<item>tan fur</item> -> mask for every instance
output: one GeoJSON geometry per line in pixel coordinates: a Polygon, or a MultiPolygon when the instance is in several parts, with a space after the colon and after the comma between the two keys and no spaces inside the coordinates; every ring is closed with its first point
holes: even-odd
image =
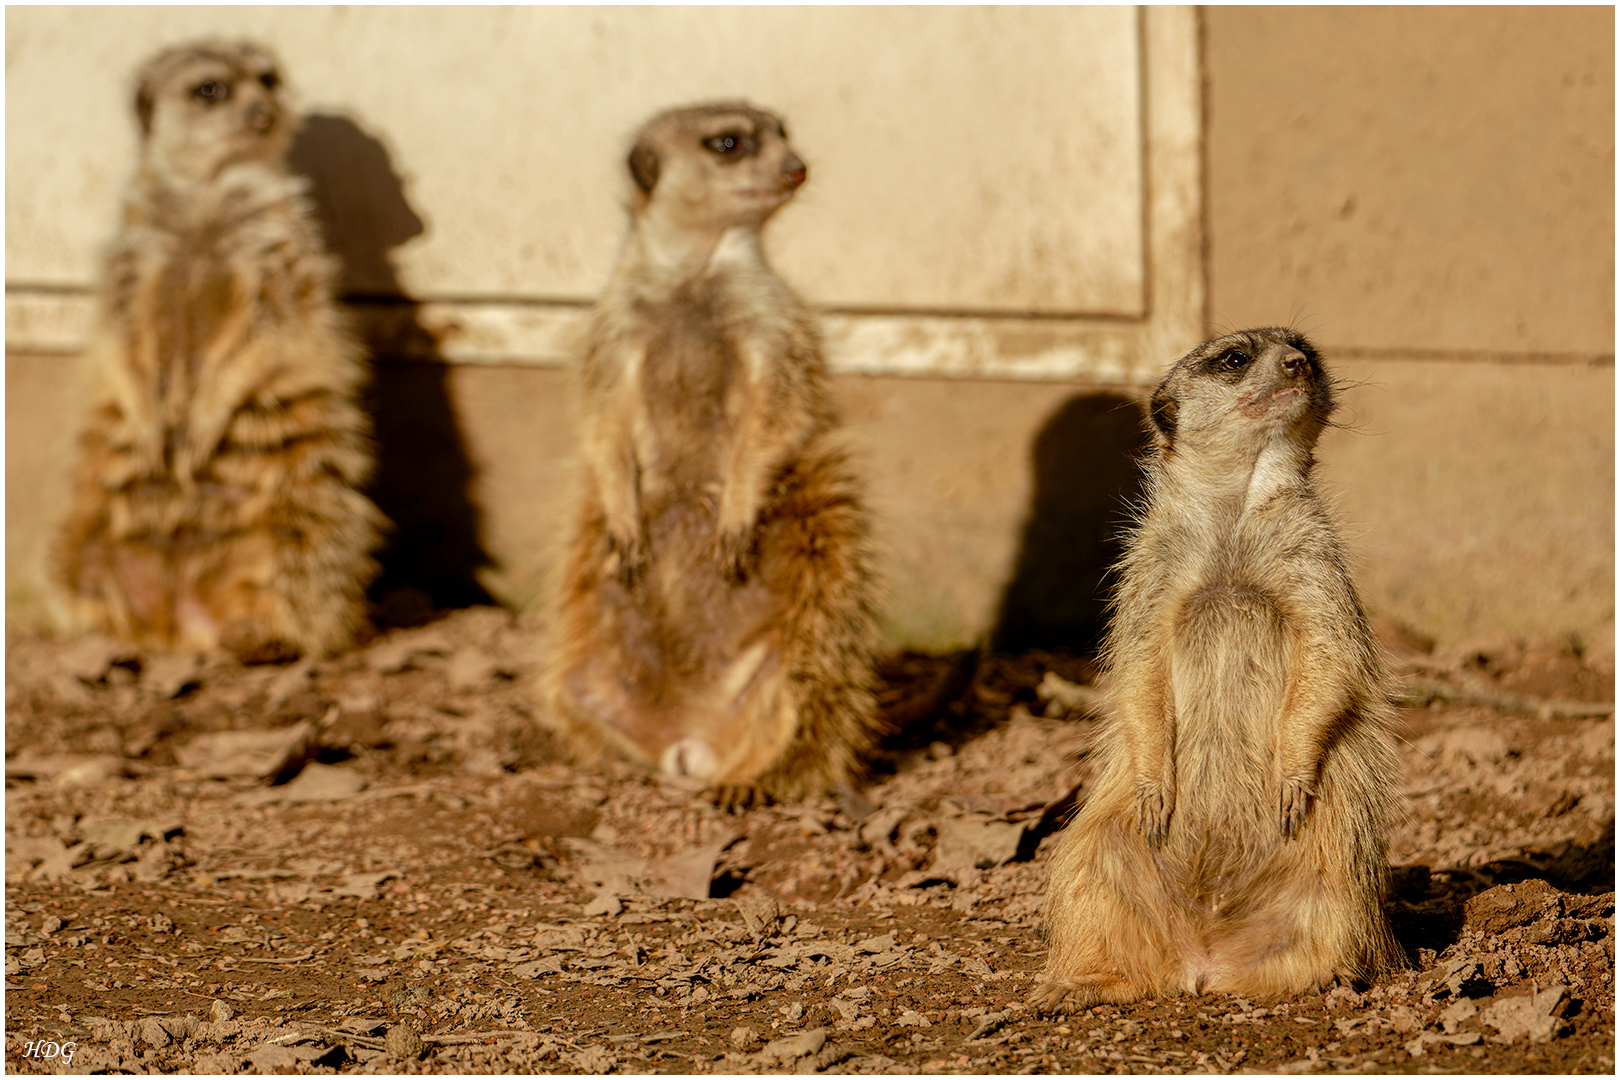
{"type": "Polygon", "coordinates": [[[379,539],[382,517],[358,489],[373,468],[366,418],[356,404],[366,368],[330,297],[335,268],[321,244],[303,182],[288,174],[282,160],[294,127],[273,59],[255,46],[208,44],[168,50],[139,74],[136,106],[143,133],[139,166],[126,194],[123,225],[110,250],[102,289],[100,327],[87,354],[91,407],[82,435],[72,504],[52,554],[52,574],[70,625],[117,634],[148,646],[327,653],[344,647],[363,618],[364,589],[377,569],[369,553],[379,539]]]}
{"type": "Polygon", "coordinates": [[[1052,858],[1046,908],[1051,951],[1031,1004],[1052,1010],[1180,992],[1261,995],[1302,991],[1332,979],[1370,977],[1401,957],[1382,909],[1397,765],[1386,676],[1332,522],[1313,486],[1314,445],[1333,408],[1332,384],[1310,342],[1291,330],[1265,328],[1208,341],[1177,363],[1151,398],[1156,444],[1149,457],[1146,508],[1121,565],[1107,654],[1112,714],[1099,741],[1099,779],[1052,858]]]}
{"type": "Polygon", "coordinates": [[[806,175],[776,117],[742,104],[725,103],[664,112],[642,128],[628,161],[637,186],[627,247],[594,316],[583,360],[585,494],[554,617],[540,691],[544,715],[587,753],[616,752],[646,765],[707,780],[721,789],[754,787],[777,799],[798,797],[847,782],[878,728],[869,656],[873,624],[866,515],[838,433],[816,329],[805,306],[766,264],[760,245],[760,227],[793,193],[806,175]]]}

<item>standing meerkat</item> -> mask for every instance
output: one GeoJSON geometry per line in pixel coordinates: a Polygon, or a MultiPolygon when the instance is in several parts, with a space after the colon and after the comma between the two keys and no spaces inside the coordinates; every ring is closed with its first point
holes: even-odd
{"type": "Polygon", "coordinates": [[[1112,714],[1098,742],[1099,778],[1053,856],[1045,905],[1050,954],[1031,1003],[1043,1009],[1076,1008],[1182,991],[1261,995],[1302,991],[1334,978],[1368,978],[1401,958],[1383,910],[1388,827],[1395,808],[1394,712],[1380,656],[1355,589],[1337,530],[1313,485],[1314,446],[1334,407],[1332,383],[1311,343],[1291,329],[1259,329],[1229,335],[1201,345],[1177,363],[1150,398],[1155,443],[1148,457],[1145,509],[1122,561],[1106,655],[1112,714]]]}
{"type": "Polygon", "coordinates": [[[544,715],[588,754],[612,751],[666,772],[709,781],[721,803],[746,804],[756,793],[787,800],[846,783],[879,730],[870,663],[873,615],[867,518],[839,436],[817,333],[807,308],[764,261],[760,228],[807,178],[778,117],[738,102],[675,109],[655,117],[639,132],[627,162],[634,185],[629,240],[590,325],[582,366],[585,492],[553,619],[540,688],[544,715]]]}
{"type": "Polygon", "coordinates": [[[98,330],[89,350],[90,401],[70,509],[52,554],[52,574],[70,626],[112,633],[147,646],[206,649],[222,644],[246,657],[301,652],[326,654],[346,646],[360,622],[383,518],[359,490],[373,469],[367,420],[356,402],[366,367],[332,300],[335,265],[324,250],[302,182],[282,164],[294,128],[277,65],[260,47],[209,43],[168,50],[139,72],[135,105],[141,136],[139,164],[124,200],[123,223],[107,257],[98,330]]]}

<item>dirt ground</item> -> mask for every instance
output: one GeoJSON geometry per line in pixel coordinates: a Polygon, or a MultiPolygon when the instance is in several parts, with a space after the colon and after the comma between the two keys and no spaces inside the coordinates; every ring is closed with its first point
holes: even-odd
{"type": "Polygon", "coordinates": [[[1393,838],[1390,914],[1413,965],[1365,985],[1279,998],[1181,997],[1043,1019],[1022,1006],[1043,957],[1039,910],[1054,833],[1086,789],[1090,662],[1058,655],[890,658],[884,666],[885,705],[900,727],[858,793],[725,815],[691,791],[624,766],[576,769],[531,718],[523,688],[535,635],[501,610],[472,609],[382,636],[332,662],[244,666],[229,658],[144,655],[99,638],[55,640],[20,630],[7,633],[5,1068],[19,1072],[1198,1072],[1610,1072],[1614,1071],[1614,725],[1614,691],[1613,661],[1585,662],[1572,646],[1502,643],[1437,654],[1397,628],[1384,628],[1409,694],[1401,741],[1409,813],[1393,838]]]}

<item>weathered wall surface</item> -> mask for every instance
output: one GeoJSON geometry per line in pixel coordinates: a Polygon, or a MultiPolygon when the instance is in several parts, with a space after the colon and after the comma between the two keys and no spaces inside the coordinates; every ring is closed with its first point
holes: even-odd
{"type": "Polygon", "coordinates": [[[1312,334],[1349,384],[1342,430],[1327,433],[1321,454],[1363,563],[1363,583],[1371,606],[1445,641],[1500,633],[1571,634],[1612,644],[1614,585],[1614,13],[1612,8],[1221,8],[1203,11],[1209,304],[1212,329],[1290,322],[1312,334]]]}
{"type": "Polygon", "coordinates": [[[134,151],[129,74],[159,47],[207,36],[258,39],[281,57],[306,122],[290,160],[312,178],[352,293],[420,300],[440,358],[460,362],[565,364],[571,334],[616,259],[630,185],[623,163],[633,131],[657,111],[694,101],[742,97],[781,111],[813,180],[770,230],[780,270],[828,313],[832,363],[841,370],[1041,377],[1147,378],[1170,343],[1195,329],[1203,305],[1198,235],[1197,21],[1192,9],[1108,7],[992,8],[206,7],[11,8],[7,18],[7,339],[11,349],[70,345],[90,315],[84,299],[134,151]],[[1032,314],[1043,319],[1040,335],[1016,333],[1032,314]]]}
{"type": "MultiPolygon", "coordinates": [[[[780,105],[812,164],[812,182],[772,236],[795,282],[826,305],[838,393],[868,471],[890,585],[888,632],[895,641],[942,648],[993,631],[1008,646],[1091,639],[1101,621],[1099,582],[1138,444],[1131,395],[1201,336],[1197,323],[1152,322],[1167,296],[1208,314],[1209,330],[1292,321],[1315,337],[1347,385],[1342,429],[1323,439],[1324,479],[1337,497],[1372,609],[1449,642],[1498,633],[1613,639],[1613,15],[1611,9],[1207,9],[1202,11],[1203,258],[1154,235],[1154,161],[1142,174],[1145,259],[1109,280],[1141,285],[1147,317],[963,315],[949,309],[1008,302],[982,281],[963,301],[947,266],[932,300],[896,292],[899,314],[859,312],[859,284],[834,286],[825,231],[863,191],[838,164],[841,126],[862,126],[859,100],[822,111],[803,72],[797,98],[774,89],[766,71],[742,91],[780,105]],[[893,369],[846,359],[905,356],[893,369]],[[1064,377],[1082,369],[1136,384],[1064,377]]],[[[356,278],[429,303],[386,311],[373,405],[384,450],[381,500],[399,522],[409,570],[440,563],[442,596],[490,595],[520,608],[535,601],[568,512],[573,434],[570,374],[558,366],[568,325],[523,314],[578,312],[580,299],[526,292],[531,304],[476,308],[432,284],[463,265],[447,243],[447,215],[468,213],[467,228],[493,227],[505,254],[481,271],[527,281],[523,251],[496,211],[522,197],[522,174],[494,173],[488,221],[430,191],[420,152],[401,148],[433,133],[333,94],[305,101],[329,119],[305,157],[307,172],[377,172],[393,201],[368,198],[370,230],[343,249],[356,278]],[[499,359],[513,343],[553,342],[512,363],[499,359]],[[440,318],[466,324],[459,341],[440,318]]],[[[52,317],[15,275],[14,182],[8,183],[7,618],[39,617],[38,566],[67,465],[67,435],[75,421],[68,361],[17,320],[52,317]]],[[[620,226],[601,178],[576,193],[592,205],[575,256],[582,279],[605,273],[620,226]]],[[[965,148],[1010,153],[993,123],[906,173],[906,200],[929,208],[936,183],[956,182],[965,148]]],[[[622,139],[651,105],[623,96],[590,149],[605,177],[617,166],[622,139]]],[[[8,59],[8,182],[26,130],[8,59]]],[[[1063,94],[1027,94],[1020,107],[1059,123],[1067,84],[1063,94]]],[[[80,241],[104,235],[111,202],[84,208],[80,241]]],[[[258,19],[269,34],[297,23],[261,10],[209,18],[258,19]]],[[[961,224],[963,264],[981,251],[972,214],[961,224]]],[[[121,144],[100,192],[116,192],[130,147],[121,144]]],[[[353,195],[327,182],[335,214],[353,219],[353,195]]],[[[281,45],[294,79],[320,70],[281,45]]],[[[1152,33],[1137,33],[1153,98],[1152,33]]],[[[111,126],[123,123],[121,91],[108,79],[111,126]]],[[[1045,167],[1059,190],[1070,176],[1057,155],[1045,167]]],[[[544,110],[533,110],[522,137],[536,142],[544,110]]],[[[71,191],[91,181],[63,173],[50,181],[71,191]]],[[[25,51],[9,11],[8,49],[25,51]]],[[[130,43],[130,62],[162,42],[130,43]]]]}
{"type": "Polygon", "coordinates": [[[1342,348],[1501,359],[1535,355],[1563,362],[1614,352],[1614,11],[1609,7],[1304,8],[1292,9],[1211,8],[1204,11],[1211,317],[1219,325],[1293,320],[1342,348]]]}

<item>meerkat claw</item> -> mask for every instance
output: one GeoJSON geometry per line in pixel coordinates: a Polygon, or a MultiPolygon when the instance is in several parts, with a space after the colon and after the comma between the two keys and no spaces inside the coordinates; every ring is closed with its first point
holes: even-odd
{"type": "Polygon", "coordinates": [[[1304,779],[1292,777],[1283,780],[1279,795],[1279,823],[1281,832],[1285,839],[1294,839],[1300,834],[1305,816],[1308,812],[1313,795],[1304,779]]]}
{"type": "Polygon", "coordinates": [[[649,560],[646,544],[640,537],[626,541],[616,537],[609,537],[610,554],[608,567],[610,575],[625,587],[632,587],[644,577],[649,560]]]}
{"type": "Polygon", "coordinates": [[[714,806],[722,812],[735,814],[742,813],[756,806],[764,806],[771,801],[759,788],[749,784],[730,785],[726,784],[709,788],[706,794],[714,806]]]}
{"type": "Polygon", "coordinates": [[[755,560],[755,537],[747,530],[723,530],[717,533],[714,545],[713,557],[721,572],[728,580],[739,583],[748,580],[755,560]]]}
{"type": "Polygon", "coordinates": [[[1162,848],[1167,837],[1169,820],[1172,812],[1172,798],[1167,790],[1157,782],[1139,784],[1137,791],[1138,826],[1151,848],[1162,848]]]}

